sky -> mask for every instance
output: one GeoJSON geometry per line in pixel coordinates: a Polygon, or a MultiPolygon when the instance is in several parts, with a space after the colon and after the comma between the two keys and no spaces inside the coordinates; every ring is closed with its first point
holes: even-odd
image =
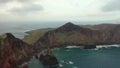
{"type": "Polygon", "coordinates": [[[68,22],[72,22],[76,24],[82,25],[91,24],[111,23],[113,24],[115,23],[120,24],[120,0],[0,0],[0,34],[8,32],[12,33],[18,37],[23,38],[25,33],[24,32],[36,29],[43,28],[49,28],[54,27],[52,28],[58,27],[68,22]]]}
{"type": "Polygon", "coordinates": [[[96,24],[102,22],[106,22],[106,21],[111,23],[119,23],[120,19],[120,0],[0,0],[0,25],[5,24],[3,23],[12,24],[22,24],[27,23],[25,24],[34,23],[57,22],[67,22],[71,21],[75,22],[79,22],[79,24],[83,24],[83,22],[85,22],[84,24],[93,24],[90,22],[96,22],[96,24]]]}

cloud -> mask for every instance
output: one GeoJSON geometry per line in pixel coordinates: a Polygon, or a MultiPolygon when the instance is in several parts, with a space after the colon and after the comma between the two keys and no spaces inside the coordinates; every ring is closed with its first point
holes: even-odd
{"type": "Polygon", "coordinates": [[[3,8],[4,7],[3,11],[5,8],[5,11],[11,14],[15,14],[13,13],[18,14],[27,14],[33,12],[39,11],[43,10],[43,8],[40,4],[36,4],[34,3],[38,0],[0,0],[0,5],[1,3],[0,8],[3,8]],[[6,8],[6,6],[7,6],[7,7],[6,8]]]}
{"type": "Polygon", "coordinates": [[[30,2],[35,0],[0,0],[0,3],[6,3],[14,1],[21,2],[30,2]]]}
{"type": "Polygon", "coordinates": [[[6,3],[12,1],[10,0],[0,0],[0,3],[6,3]]]}
{"type": "Polygon", "coordinates": [[[102,8],[103,11],[120,11],[120,0],[113,0],[109,2],[103,7],[102,8]]]}
{"type": "MultiPolygon", "coordinates": [[[[66,0],[0,0],[1,3],[5,3],[2,5],[0,5],[0,22],[2,19],[3,23],[5,21],[10,21],[14,22],[19,21],[17,22],[37,21],[68,21],[94,21],[105,20],[109,20],[117,18],[120,18],[120,12],[118,11],[117,12],[112,12],[113,10],[115,11],[115,6],[120,4],[119,3],[119,0],[69,0],[70,1],[66,0]],[[111,12],[107,12],[110,11],[112,11],[111,12]],[[117,1],[117,3],[115,2],[117,1]]],[[[119,11],[119,6],[117,7],[117,11],[118,9],[119,11]]]]}
{"type": "Polygon", "coordinates": [[[19,7],[15,8],[17,7],[7,10],[12,13],[23,14],[27,14],[33,12],[42,11],[43,9],[43,7],[41,5],[28,3],[26,5],[26,3],[21,6],[23,7],[19,7]]]}

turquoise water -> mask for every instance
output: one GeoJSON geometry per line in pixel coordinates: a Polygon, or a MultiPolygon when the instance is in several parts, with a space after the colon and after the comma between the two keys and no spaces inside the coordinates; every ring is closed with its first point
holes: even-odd
{"type": "MultiPolygon", "coordinates": [[[[98,50],[86,50],[78,48],[74,48],[68,49],[65,48],[55,49],[53,51],[59,62],[60,67],[57,68],[120,68],[120,48],[118,47],[110,47],[108,48],[102,48],[98,50]]],[[[29,68],[43,68],[40,62],[41,61],[35,60],[37,59],[32,59],[28,64],[29,68]]]]}

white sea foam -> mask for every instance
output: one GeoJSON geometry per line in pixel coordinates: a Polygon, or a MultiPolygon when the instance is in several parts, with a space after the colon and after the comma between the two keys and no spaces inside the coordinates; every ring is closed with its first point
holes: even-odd
{"type": "Polygon", "coordinates": [[[61,62],[65,64],[74,64],[74,62],[70,61],[66,61],[62,60],[61,62]]]}
{"type": "Polygon", "coordinates": [[[98,50],[102,48],[106,48],[113,47],[120,47],[120,45],[114,45],[116,44],[112,45],[103,45],[95,46],[97,47],[93,50],[98,50]]]}
{"type": "Polygon", "coordinates": [[[63,65],[61,64],[58,65],[61,67],[63,67],[63,65]]]}
{"type": "Polygon", "coordinates": [[[80,48],[80,46],[66,46],[68,47],[64,47],[67,48],[80,48]]]}
{"type": "Polygon", "coordinates": [[[69,60],[69,64],[74,64],[74,62],[70,61],[69,60]]]}
{"type": "Polygon", "coordinates": [[[53,48],[55,49],[51,49],[54,50],[60,50],[60,48],[53,48]]]}
{"type": "Polygon", "coordinates": [[[21,67],[19,68],[23,67],[23,66],[28,64],[29,63],[25,62],[19,66],[21,67]]]}

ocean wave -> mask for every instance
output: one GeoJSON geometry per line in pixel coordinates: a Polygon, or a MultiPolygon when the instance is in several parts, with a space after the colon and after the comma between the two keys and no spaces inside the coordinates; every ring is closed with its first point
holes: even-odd
{"type": "Polygon", "coordinates": [[[66,61],[62,60],[61,62],[65,64],[74,64],[74,62],[70,61],[66,61]]]}
{"type": "Polygon", "coordinates": [[[20,65],[20,68],[24,67],[23,66],[28,64],[28,62],[24,62],[24,63],[20,65]]]}
{"type": "Polygon", "coordinates": [[[97,47],[93,50],[98,50],[102,48],[106,48],[113,47],[120,47],[120,45],[114,45],[116,44],[112,45],[103,45],[95,46],[97,47]]]}
{"type": "Polygon", "coordinates": [[[51,50],[60,50],[60,48],[54,48],[51,50]]]}
{"type": "Polygon", "coordinates": [[[61,67],[63,67],[63,65],[61,64],[58,65],[61,67]]]}
{"type": "Polygon", "coordinates": [[[69,64],[74,64],[74,62],[70,61],[69,60],[69,64]]]}
{"type": "Polygon", "coordinates": [[[64,48],[69,48],[67,49],[72,48],[82,48],[79,46],[68,46],[64,48]]]}

